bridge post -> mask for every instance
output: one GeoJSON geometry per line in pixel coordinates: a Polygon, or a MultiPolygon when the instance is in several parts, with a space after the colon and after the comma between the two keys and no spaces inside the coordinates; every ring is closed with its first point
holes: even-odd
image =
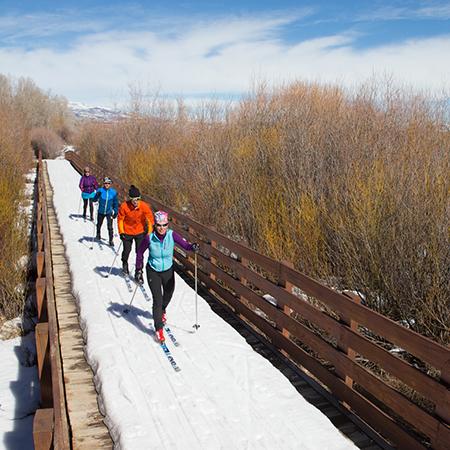
{"type": "Polygon", "coordinates": [[[34,446],[35,450],[48,450],[53,448],[53,439],[54,419],[54,415],[53,408],[47,408],[45,409],[40,409],[36,410],[33,422],[33,438],[34,446]]]}
{"type": "MultiPolygon", "coordinates": [[[[432,439],[433,447],[438,448],[445,448],[445,445],[448,445],[450,434],[450,427],[447,425],[450,424],[450,390],[447,389],[446,393],[435,406],[435,414],[446,423],[440,424],[440,425],[435,437],[432,439]]],[[[448,360],[445,365],[441,369],[441,374],[440,378],[445,384],[450,385],[450,360],[448,360]]]]}
{"type": "Polygon", "coordinates": [[[37,275],[36,275],[38,279],[41,278],[43,272],[45,267],[44,262],[45,264],[45,253],[42,251],[38,251],[36,254],[36,269],[37,275]]]}
{"type": "MultiPolygon", "coordinates": [[[[241,258],[241,265],[247,268],[248,268],[249,262],[249,260],[245,258],[241,258]]],[[[244,277],[240,277],[240,282],[243,286],[247,286],[248,282],[248,280],[244,277]]],[[[240,295],[239,297],[241,304],[242,302],[245,306],[247,303],[247,301],[244,296],[240,295]]],[[[245,319],[245,318],[242,314],[238,314],[241,319],[245,319]]]]}
{"type": "MultiPolygon", "coordinates": [[[[210,260],[211,264],[215,266],[217,265],[217,259],[211,255],[210,260]]],[[[214,282],[216,279],[216,278],[215,274],[211,273],[210,272],[209,276],[214,282]]],[[[211,241],[211,247],[217,249],[217,244],[215,241],[211,241]]]]}
{"type": "MultiPolygon", "coordinates": [[[[350,317],[341,316],[340,322],[350,327],[351,330],[356,331],[358,330],[358,323],[350,318],[350,317]]],[[[338,349],[343,352],[347,354],[350,359],[354,360],[356,356],[356,352],[352,349],[344,345],[338,343],[338,349]]],[[[347,385],[351,388],[353,388],[353,379],[348,376],[336,367],[336,372],[340,378],[344,380],[347,385]]],[[[348,291],[344,291],[343,294],[350,298],[353,301],[358,304],[360,304],[361,300],[359,296],[352,292],[348,291]]],[[[349,408],[349,406],[345,403],[343,404],[349,408]]]]}
{"type": "MultiPolygon", "coordinates": [[[[287,292],[292,293],[293,291],[294,285],[288,281],[287,280],[282,283],[284,288],[287,292]]],[[[283,311],[286,316],[290,317],[293,312],[293,310],[287,306],[283,304],[283,311]]],[[[294,268],[294,266],[292,262],[285,260],[284,259],[281,263],[290,268],[294,268]]],[[[288,330],[283,328],[282,333],[286,338],[290,339],[291,334],[288,330]]],[[[289,355],[283,350],[280,351],[286,356],[289,357],[289,355]]]]}
{"type": "Polygon", "coordinates": [[[36,292],[36,303],[38,320],[41,322],[47,322],[47,316],[46,293],[46,278],[37,278],[35,286],[36,292]]]}
{"type": "Polygon", "coordinates": [[[37,355],[38,371],[38,375],[40,383],[40,391],[41,403],[44,407],[52,405],[52,390],[51,367],[50,359],[49,338],[49,329],[47,321],[46,322],[36,324],[35,331],[35,336],[37,355]]]}

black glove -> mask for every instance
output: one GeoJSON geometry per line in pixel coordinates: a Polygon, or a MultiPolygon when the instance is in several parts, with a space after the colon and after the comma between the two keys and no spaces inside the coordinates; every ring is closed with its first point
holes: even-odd
{"type": "Polygon", "coordinates": [[[200,247],[198,243],[192,243],[192,251],[197,252],[199,251],[200,247]]]}
{"type": "Polygon", "coordinates": [[[121,233],[120,235],[120,239],[123,241],[127,240],[126,239],[126,235],[125,233],[121,233]]]}
{"type": "Polygon", "coordinates": [[[118,214],[115,212],[112,213],[112,218],[115,219],[116,219],[118,214]]]}

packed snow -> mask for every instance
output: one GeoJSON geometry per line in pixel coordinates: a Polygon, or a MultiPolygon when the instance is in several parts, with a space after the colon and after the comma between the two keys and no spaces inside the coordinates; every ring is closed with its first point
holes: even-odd
{"type": "MultiPolygon", "coordinates": [[[[167,311],[168,323],[180,345],[176,348],[166,335],[167,345],[181,370],[175,371],[154,336],[151,304],[138,288],[129,312],[125,313],[136,285],[132,282],[127,284],[120,271],[120,255],[116,260],[110,276],[106,277],[115,256],[114,250],[102,243],[93,242],[94,224],[81,218],[78,184],[80,175],[65,160],[50,160],[47,165],[54,192],[54,203],[72,274],[74,292],[79,302],[80,320],[86,342],[86,355],[95,375],[95,381],[106,422],[117,449],[302,449],[349,449],[354,447],[321,412],[304,400],[286,378],[263,357],[254,351],[236,331],[213,312],[206,301],[198,296],[198,315],[200,328],[195,332],[195,293],[177,274],[175,293],[167,311]]],[[[128,262],[133,269],[135,255],[132,251],[128,262]]],[[[117,251],[120,241],[116,234],[114,240],[117,251]]],[[[105,223],[101,234],[106,238],[107,232],[105,223]]],[[[145,282],[146,297],[150,292],[145,282]]]]}
{"type": "Polygon", "coordinates": [[[1,363],[0,376],[0,449],[17,450],[33,449],[32,428],[34,413],[39,405],[39,383],[36,364],[36,354],[34,340],[34,332],[24,336],[0,341],[0,359],[1,363]]]}

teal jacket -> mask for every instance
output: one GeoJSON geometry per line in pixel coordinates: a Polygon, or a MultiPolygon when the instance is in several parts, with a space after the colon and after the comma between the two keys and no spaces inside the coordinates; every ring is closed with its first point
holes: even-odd
{"type": "Polygon", "coordinates": [[[149,251],[149,257],[148,264],[156,271],[161,272],[167,270],[171,268],[173,264],[174,244],[175,244],[173,235],[173,231],[170,229],[166,231],[166,235],[162,241],[152,232],[150,236],[149,251]]]}

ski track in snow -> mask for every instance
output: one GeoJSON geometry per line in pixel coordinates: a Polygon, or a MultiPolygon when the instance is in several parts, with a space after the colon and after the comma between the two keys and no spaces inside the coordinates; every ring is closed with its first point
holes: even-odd
{"type": "MultiPolygon", "coordinates": [[[[345,449],[356,448],[331,423],[321,412],[304,400],[286,378],[263,357],[255,352],[233,328],[212,312],[208,304],[199,296],[198,305],[200,328],[194,332],[195,303],[193,290],[177,275],[175,292],[167,312],[169,325],[180,346],[175,347],[167,335],[166,343],[181,372],[174,370],[159,344],[155,342],[151,305],[139,288],[130,307],[132,293],[120,273],[120,254],[110,276],[105,278],[116,254],[105,244],[90,245],[94,232],[93,223],[79,218],[79,175],[66,160],[49,160],[47,166],[54,193],[54,204],[72,274],[74,292],[79,302],[80,321],[86,343],[86,356],[95,374],[94,378],[107,425],[114,440],[116,449],[274,449],[345,449]]],[[[134,272],[135,248],[129,256],[130,274],[134,272]]],[[[103,237],[107,236],[106,222],[101,229],[103,237]]],[[[117,251],[120,241],[116,234],[114,241],[117,251]]],[[[145,281],[146,292],[150,297],[150,291],[145,281]]],[[[137,285],[131,280],[132,291],[137,285]]]]}

